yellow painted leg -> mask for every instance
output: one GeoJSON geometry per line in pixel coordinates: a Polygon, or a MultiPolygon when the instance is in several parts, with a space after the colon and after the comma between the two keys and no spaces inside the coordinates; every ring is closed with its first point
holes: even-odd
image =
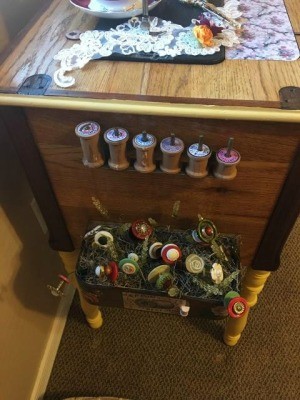
{"type": "Polygon", "coordinates": [[[253,307],[257,303],[258,295],[263,289],[267,279],[271,273],[269,271],[255,270],[248,268],[245,277],[243,281],[242,286],[241,296],[246,299],[250,307],[253,307]]]}
{"type": "Polygon", "coordinates": [[[79,293],[81,306],[84,313],[87,321],[92,328],[96,329],[102,327],[103,321],[102,316],[98,306],[92,305],[87,302],[83,296],[80,288],[76,279],[74,272],[78,255],[78,250],[73,252],[59,252],[59,254],[66,270],[70,274],[69,278],[74,286],[75,286],[79,293]]]}
{"type": "Polygon", "coordinates": [[[249,309],[243,316],[239,318],[235,318],[229,317],[227,321],[223,338],[226,345],[232,346],[236,345],[240,338],[242,332],[246,326],[249,312],[249,309]]]}
{"type": "MultiPolygon", "coordinates": [[[[258,295],[262,291],[267,279],[271,273],[267,271],[255,270],[248,268],[244,279],[242,285],[241,295],[248,303],[249,307],[253,307],[257,303],[258,295]]],[[[226,326],[224,336],[224,341],[228,346],[233,346],[237,343],[241,336],[241,334],[246,326],[249,312],[248,310],[241,318],[233,318],[229,317],[226,326]]]]}

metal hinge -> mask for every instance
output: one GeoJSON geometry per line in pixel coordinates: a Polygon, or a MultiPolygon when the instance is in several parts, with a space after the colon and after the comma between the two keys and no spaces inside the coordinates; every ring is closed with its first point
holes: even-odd
{"type": "Polygon", "coordinates": [[[300,110],[300,87],[288,86],[289,87],[284,87],[279,90],[279,94],[280,98],[281,106],[282,109],[295,110],[300,110]]]}
{"type": "Polygon", "coordinates": [[[43,95],[46,91],[50,84],[52,80],[52,79],[49,75],[43,74],[37,74],[31,76],[26,79],[20,87],[17,93],[19,94],[30,95],[43,95]]]}

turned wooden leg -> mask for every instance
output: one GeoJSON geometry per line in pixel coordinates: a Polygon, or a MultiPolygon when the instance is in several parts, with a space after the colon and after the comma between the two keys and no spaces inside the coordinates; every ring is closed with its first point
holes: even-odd
{"type": "Polygon", "coordinates": [[[253,307],[257,303],[258,295],[263,289],[267,279],[271,273],[269,271],[255,270],[249,268],[246,273],[245,277],[242,284],[241,296],[246,299],[250,307],[253,307]]]}
{"type": "Polygon", "coordinates": [[[242,332],[246,326],[249,312],[248,310],[242,317],[238,318],[236,318],[228,317],[223,338],[224,341],[226,345],[232,346],[236,345],[240,338],[242,332]]]}
{"type": "MultiPolygon", "coordinates": [[[[257,302],[258,294],[262,291],[270,272],[266,271],[256,270],[249,268],[246,273],[245,277],[242,284],[241,296],[247,301],[249,307],[253,307],[257,302]]],[[[238,342],[245,327],[246,327],[249,311],[248,311],[240,318],[233,318],[229,317],[226,326],[224,336],[224,342],[230,346],[234,346],[238,342]]]]}
{"type": "Polygon", "coordinates": [[[82,294],[81,290],[76,279],[74,272],[78,255],[78,251],[73,252],[58,252],[61,258],[65,268],[69,275],[69,278],[74,286],[75,286],[79,293],[81,306],[84,313],[87,321],[90,326],[95,329],[102,327],[103,321],[102,316],[98,306],[89,304],[85,299],[82,294]]]}

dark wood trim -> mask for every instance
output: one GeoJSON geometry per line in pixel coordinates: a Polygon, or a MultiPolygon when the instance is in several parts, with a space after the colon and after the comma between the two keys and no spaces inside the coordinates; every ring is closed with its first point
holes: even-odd
{"type": "Polygon", "coordinates": [[[11,107],[0,107],[0,116],[3,121],[6,128],[18,155],[22,163],[30,185],[32,190],[48,228],[49,232],[49,243],[52,249],[59,251],[73,251],[74,247],[63,217],[54,193],[45,167],[39,151],[30,130],[25,113],[21,108],[11,107]]]}
{"type": "Polygon", "coordinates": [[[299,145],[294,159],[288,175],[277,202],[269,221],[258,249],[253,260],[252,268],[256,270],[276,271],[280,265],[280,257],[282,249],[297,218],[300,212],[300,145],[299,145]]]}

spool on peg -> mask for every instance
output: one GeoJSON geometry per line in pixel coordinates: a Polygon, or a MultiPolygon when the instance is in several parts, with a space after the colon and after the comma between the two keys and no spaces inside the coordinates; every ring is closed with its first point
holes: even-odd
{"type": "Polygon", "coordinates": [[[91,121],[86,121],[88,122],[83,122],[77,125],[75,129],[75,133],[80,139],[83,155],[82,161],[85,166],[92,168],[99,167],[103,165],[104,161],[98,147],[99,136],[100,132],[100,126],[97,122],[91,121]]]}
{"type": "Polygon", "coordinates": [[[154,171],[156,167],[153,161],[153,153],[157,142],[154,136],[144,131],[144,132],[135,136],[132,143],[136,150],[136,161],[134,164],[134,168],[138,171],[144,173],[149,173],[154,171]]]}
{"type": "Polygon", "coordinates": [[[182,140],[178,138],[172,133],[170,137],[163,139],[160,144],[160,148],[163,154],[163,159],[160,165],[160,169],[165,173],[174,174],[179,173],[181,169],[179,165],[180,157],[184,149],[184,144],[182,140]]]}
{"type": "Polygon", "coordinates": [[[104,134],[104,139],[106,143],[107,143],[109,147],[110,157],[108,161],[108,164],[110,168],[118,171],[126,169],[129,167],[129,163],[126,157],[126,144],[129,138],[129,134],[127,130],[119,127],[114,127],[116,128],[111,128],[107,130],[104,134]]]}
{"type": "Polygon", "coordinates": [[[57,276],[61,279],[60,280],[57,286],[55,287],[51,285],[47,285],[47,287],[50,291],[52,295],[56,297],[60,297],[64,296],[64,291],[63,289],[66,284],[70,284],[70,280],[65,276],[61,274],[57,276]]]}
{"type": "Polygon", "coordinates": [[[227,144],[227,148],[221,148],[216,154],[216,158],[217,164],[214,171],[214,177],[225,180],[230,180],[235,178],[237,174],[237,166],[241,159],[239,152],[232,148],[233,144],[234,138],[230,137],[227,144]]]}
{"type": "Polygon", "coordinates": [[[211,149],[207,145],[203,143],[203,135],[199,135],[199,142],[193,144],[188,148],[187,153],[189,159],[189,163],[186,169],[186,174],[194,178],[202,178],[208,175],[207,164],[209,159],[211,155],[211,149]]]}

